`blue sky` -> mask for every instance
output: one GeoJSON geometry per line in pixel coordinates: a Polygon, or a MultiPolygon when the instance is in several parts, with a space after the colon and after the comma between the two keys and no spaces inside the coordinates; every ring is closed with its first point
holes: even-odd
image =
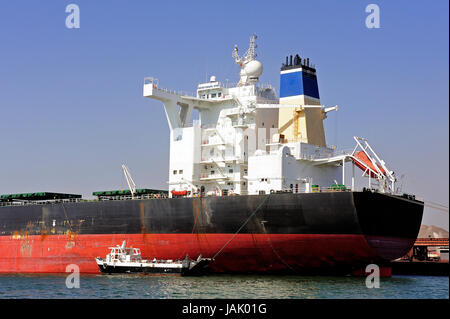
{"type": "MultiPolygon", "coordinates": [[[[120,166],[125,162],[139,187],[167,188],[168,175],[168,127],[161,103],[142,97],[143,78],[147,76],[158,77],[161,86],[191,92],[208,76],[216,75],[219,81],[238,81],[238,69],[230,55],[236,43],[244,51],[252,34],[257,33],[257,54],[265,69],[260,81],[279,87],[279,69],[286,55],[299,53],[316,64],[322,104],[331,106],[338,103],[340,110],[330,114],[325,124],[328,144],[351,149],[354,135],[366,137],[381,156],[398,175],[406,174],[404,191],[448,206],[449,190],[449,82],[448,1],[235,1],[50,1],[41,2],[18,0],[0,3],[0,134],[2,142],[0,153],[0,194],[21,192],[50,191],[78,193],[90,198],[93,191],[127,187],[120,166]],[[374,2],[380,6],[380,29],[365,28],[366,6],[374,2]],[[65,8],[72,2],[80,7],[80,29],[67,29],[65,8]]],[[[423,222],[448,228],[448,213],[427,208],[423,222]]]]}

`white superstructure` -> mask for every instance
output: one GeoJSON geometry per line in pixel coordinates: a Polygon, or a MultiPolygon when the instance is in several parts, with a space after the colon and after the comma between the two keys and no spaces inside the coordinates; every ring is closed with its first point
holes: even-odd
{"type": "MultiPolygon", "coordinates": [[[[164,106],[170,130],[169,196],[218,196],[236,194],[257,194],[282,191],[311,192],[328,188],[333,184],[345,184],[345,161],[359,164],[374,186],[376,182],[382,191],[392,190],[395,179],[385,166],[382,173],[376,163],[372,166],[357,159],[355,153],[339,154],[332,148],[326,146],[322,122],[329,111],[337,110],[337,106],[328,108],[320,104],[315,69],[297,55],[292,63],[287,57],[281,72],[281,97],[277,98],[275,90],[269,85],[263,86],[257,84],[263,70],[261,62],[256,60],[255,34],[250,40],[250,48],[243,57],[239,57],[236,45],[232,55],[240,69],[240,82],[235,86],[224,85],[212,75],[209,82],[198,85],[196,96],[190,96],[160,87],[157,78],[145,78],[143,96],[161,101],[164,106]],[[198,110],[199,120],[192,120],[193,109],[198,110]]],[[[347,189],[354,189],[354,175],[352,175],[352,185],[347,189]]]]}

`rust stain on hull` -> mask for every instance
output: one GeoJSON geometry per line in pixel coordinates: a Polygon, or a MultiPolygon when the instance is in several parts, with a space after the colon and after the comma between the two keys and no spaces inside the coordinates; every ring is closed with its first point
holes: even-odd
{"type": "Polygon", "coordinates": [[[69,237],[68,238],[67,242],[65,246],[66,249],[71,249],[76,246],[76,241],[77,233],[69,230],[65,232],[67,233],[65,234],[69,237]]]}
{"type": "Polygon", "coordinates": [[[156,247],[159,246],[164,246],[164,242],[149,239],[150,234],[147,230],[145,222],[145,211],[144,202],[140,202],[139,204],[140,212],[140,223],[141,233],[142,237],[143,247],[151,257],[155,257],[158,255],[157,252],[158,251],[156,247]]]}
{"type": "Polygon", "coordinates": [[[201,197],[193,199],[192,204],[193,218],[194,222],[193,225],[192,232],[196,237],[196,243],[197,241],[199,251],[210,251],[210,244],[208,241],[208,236],[204,232],[205,227],[210,221],[210,216],[208,216],[208,212],[205,208],[205,210],[201,210],[203,202],[201,197]]]}
{"type": "Polygon", "coordinates": [[[146,232],[147,233],[145,225],[144,214],[144,209],[143,202],[141,202],[139,203],[140,211],[140,219],[141,229],[141,233],[145,236],[146,232]]]}

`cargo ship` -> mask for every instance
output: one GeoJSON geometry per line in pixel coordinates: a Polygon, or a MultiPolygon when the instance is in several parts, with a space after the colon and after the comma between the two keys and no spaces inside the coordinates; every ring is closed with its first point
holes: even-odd
{"type": "Polygon", "coordinates": [[[348,274],[371,263],[382,264],[403,256],[410,250],[418,235],[423,213],[423,202],[408,194],[401,194],[396,186],[396,175],[376,153],[365,138],[355,137],[355,148],[350,151],[341,151],[326,144],[323,122],[329,112],[337,111],[337,106],[327,107],[320,104],[316,67],[298,54],[287,57],[281,67],[279,97],[272,86],[258,84],[263,70],[261,62],[256,59],[256,35],[252,35],[248,50],[240,57],[236,45],[231,55],[240,68],[238,84],[224,84],[211,77],[209,82],[199,84],[195,96],[160,87],[157,78],[144,78],[143,96],[162,102],[170,130],[170,153],[168,190],[137,189],[128,171],[123,168],[129,186],[127,190],[94,192],[95,200],[84,199],[75,194],[47,193],[8,194],[0,196],[0,273],[64,273],[69,264],[76,264],[82,273],[99,273],[94,257],[103,255],[106,249],[123,241],[140,248],[143,257],[157,256],[162,259],[181,259],[188,255],[215,258],[210,265],[211,271],[219,273],[307,273],[348,274]],[[358,190],[355,180],[355,170],[368,184],[358,190]]]}

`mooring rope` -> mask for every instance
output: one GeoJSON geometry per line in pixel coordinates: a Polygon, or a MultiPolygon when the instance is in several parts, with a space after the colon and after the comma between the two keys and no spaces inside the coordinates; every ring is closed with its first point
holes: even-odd
{"type": "Polygon", "coordinates": [[[263,205],[268,199],[270,196],[271,195],[267,195],[267,196],[258,206],[247,219],[241,226],[228,242],[214,255],[212,259],[214,260],[222,251],[234,238],[242,229],[248,222],[253,216],[263,205]]]}
{"type": "Polygon", "coordinates": [[[426,200],[424,200],[424,202],[425,206],[430,208],[446,212],[448,213],[449,211],[449,207],[445,205],[437,203],[432,201],[426,200]]]}
{"type": "MultiPolygon", "coordinates": [[[[270,237],[268,237],[267,240],[273,252],[277,257],[280,261],[280,262],[286,266],[291,270],[295,272],[295,269],[285,262],[281,257],[276,251],[272,244],[271,239],[270,241],[270,237]]],[[[267,233],[266,234],[267,236],[267,233]]]]}

